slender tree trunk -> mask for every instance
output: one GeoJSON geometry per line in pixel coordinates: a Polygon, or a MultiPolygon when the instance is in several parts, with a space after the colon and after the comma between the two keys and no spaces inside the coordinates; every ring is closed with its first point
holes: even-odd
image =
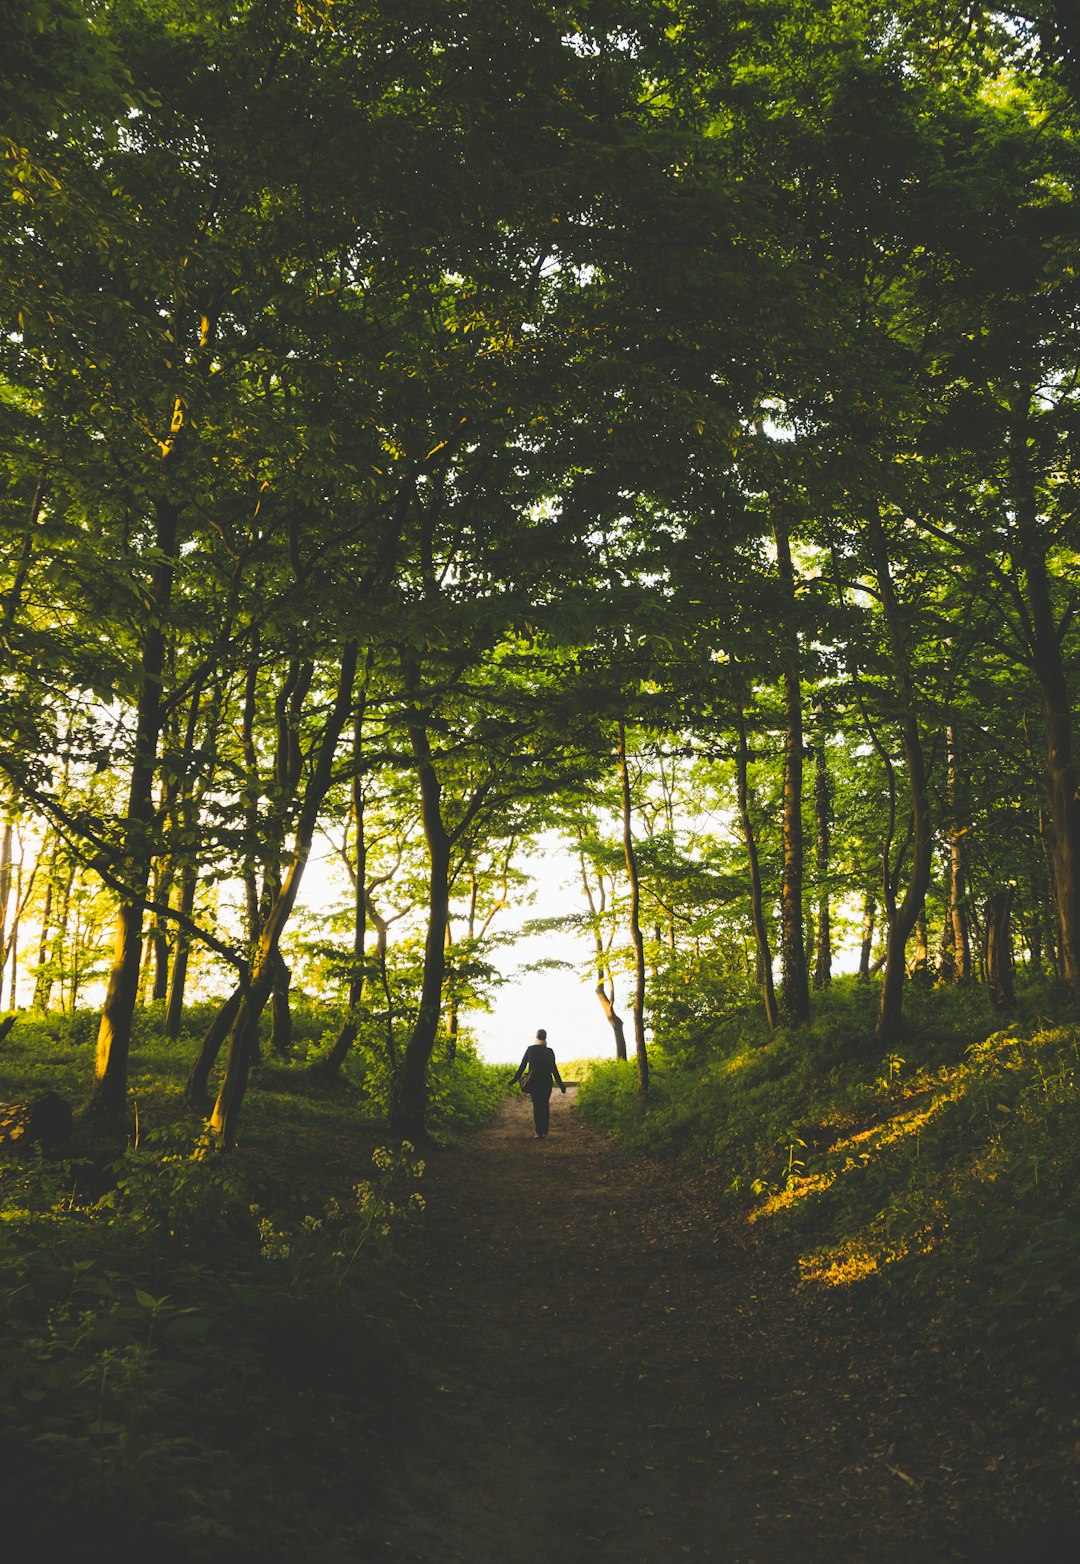
{"type": "Polygon", "coordinates": [[[639,1095],[647,1094],[649,1086],[649,1066],[645,1040],[644,1011],[646,972],[644,945],[640,920],[640,882],[632,829],[632,804],[626,745],[625,724],[621,718],[618,723],[618,755],[622,808],[623,844],[630,893],[629,924],[635,960],[635,985],[633,1012],[638,1088],[639,1095]]]}
{"type": "Polygon", "coordinates": [[[290,996],[292,976],[291,969],[281,956],[279,951],[271,992],[272,1027],[271,1032],[271,1047],[280,1058],[287,1058],[291,1050],[293,1030],[290,996]]]}
{"type": "Polygon", "coordinates": [[[579,827],[579,864],[582,884],[593,932],[596,960],[596,978],[595,993],[613,1034],[617,1059],[625,1061],[628,1057],[624,1022],[614,1007],[615,991],[614,980],[609,968],[602,930],[602,919],[606,906],[606,894],[601,873],[597,875],[600,903],[598,907],[589,878],[584,849],[584,831],[579,827]]]}
{"type": "Polygon", "coordinates": [[[628,1059],[628,1052],[624,1021],[615,1008],[614,1001],[615,993],[614,982],[610,975],[598,968],[598,979],[594,990],[613,1035],[617,1059],[624,1061],[628,1059]]]}
{"type": "Polygon", "coordinates": [[[863,941],[858,952],[858,982],[871,982],[871,957],[874,950],[874,925],[877,921],[877,898],[874,894],[874,886],[866,885],[866,898],[863,902],[863,941]]]}
{"type": "MultiPolygon", "coordinates": [[[[336,1037],[325,1057],[318,1061],[316,1068],[329,1077],[337,1076],[359,1032],[360,1014],[364,991],[364,967],[366,951],[367,909],[366,887],[367,865],[365,822],[365,796],[363,782],[363,734],[364,704],[361,700],[354,711],[352,742],[352,813],[355,847],[355,872],[353,880],[353,924],[352,957],[348,991],[348,1010],[336,1037]]],[[[369,674],[372,660],[369,654],[368,668],[369,674]]]]}
{"type": "Polygon", "coordinates": [[[320,809],[333,781],[333,764],[337,746],[352,707],[358,651],[355,641],[343,648],[335,699],[326,717],[316,760],[306,787],[296,827],[291,860],[260,934],[252,962],[249,983],[231,1030],[225,1072],[210,1123],[227,1150],[234,1146],[239,1115],[251,1066],[251,1040],[270,995],[280,964],[280,939],[293,909],[310,851],[320,809]]]}
{"type": "Polygon", "coordinates": [[[9,819],[5,823],[0,834],[0,953],[5,949],[8,908],[11,895],[13,863],[14,822],[9,819]]]}
{"type": "Polygon", "coordinates": [[[240,1009],[244,995],[244,985],[237,985],[215,1014],[202,1039],[199,1051],[189,1073],[184,1093],[189,1103],[200,1109],[209,1106],[209,1085],[212,1072],[222,1046],[229,1035],[240,1009]]]}
{"type": "Polygon", "coordinates": [[[1010,464],[1022,568],[1030,616],[1031,669],[1038,683],[1045,744],[1045,784],[1052,830],[1051,848],[1062,975],[1075,997],[1080,997],[1080,772],[1075,755],[1070,690],[1051,594],[1044,539],[1040,533],[1037,498],[1029,448],[1030,396],[1018,390],[1014,403],[1010,447],[1010,464]]]}
{"type": "Polygon", "coordinates": [[[799,1027],[810,1021],[810,997],[805,950],[803,900],[804,854],[802,811],[803,771],[803,721],[798,636],[795,627],[795,583],[787,528],[778,509],[774,515],[774,534],[782,601],[781,630],[785,708],[785,748],[783,794],[783,855],[781,901],[781,1019],[786,1026],[799,1027]]]}
{"type": "Polygon", "coordinates": [[[381,917],[370,897],[367,902],[367,911],[376,932],[375,966],[378,972],[385,1006],[385,1028],[387,1057],[392,1077],[396,1078],[399,1066],[395,1032],[393,999],[387,964],[389,922],[381,917]]]}
{"type": "Polygon", "coordinates": [[[751,797],[748,778],[749,759],[744,715],[740,709],[736,715],[738,745],[736,758],[737,800],[748,861],[751,898],[751,917],[757,957],[758,975],[761,984],[767,1024],[770,1031],[775,1031],[779,1024],[779,1012],[775,996],[772,967],[772,959],[765,920],[760,866],[751,812],[751,797]]]}
{"type": "MultiPolygon", "coordinates": [[[[241,713],[240,738],[245,767],[245,820],[249,841],[256,841],[259,834],[259,800],[261,789],[255,739],[260,654],[258,633],[253,638],[245,675],[241,713]]],[[[260,901],[255,863],[248,857],[242,865],[241,874],[245,892],[246,924],[249,942],[254,946],[260,923],[260,901]]]]}
{"type": "Polygon", "coordinates": [[[815,791],[817,900],[816,935],[813,986],[816,991],[822,990],[831,982],[832,964],[830,901],[829,887],[832,813],[832,790],[824,739],[821,735],[815,750],[815,791]]]}
{"type": "Polygon", "coordinates": [[[152,832],[154,821],[153,784],[161,722],[165,637],[164,629],[171,597],[179,514],[173,502],[159,498],[156,507],[156,542],[159,558],[153,567],[149,608],[142,649],[135,743],[128,797],[120,877],[125,887],[117,920],[113,963],[97,1036],[95,1074],[90,1106],[94,1115],[117,1124],[123,1121],[127,1108],[128,1059],[137,993],[142,937],[143,906],[153,853],[152,832]]]}
{"type": "MultiPolygon", "coordinates": [[[[75,875],[75,865],[69,862],[59,886],[58,914],[55,922],[50,965],[60,988],[60,1009],[64,1012],[68,992],[67,943],[69,913],[71,909],[71,896],[75,875]]],[[[72,967],[76,969],[78,960],[77,943],[72,940],[72,967]]]]}
{"type": "MultiPolygon", "coordinates": [[[[191,692],[183,740],[182,763],[185,778],[181,785],[182,791],[175,805],[174,828],[179,840],[174,848],[173,861],[178,863],[178,910],[181,916],[177,928],[173,958],[165,1004],[164,1031],[169,1038],[178,1036],[182,1025],[183,1005],[191,948],[191,937],[186,924],[193,916],[198,880],[198,865],[195,840],[199,817],[199,803],[195,789],[188,777],[195,748],[202,695],[201,682],[191,692]]],[[[219,694],[207,727],[207,746],[212,746],[221,705],[219,694]]]]}
{"type": "Polygon", "coordinates": [[[967,835],[969,824],[958,726],[955,721],[947,728],[948,767],[947,780],[947,805],[949,812],[949,847],[950,857],[949,924],[951,931],[951,982],[964,986],[971,981],[971,954],[968,904],[967,835]]]}
{"type": "Polygon", "coordinates": [[[1029,716],[1025,711],[1023,722],[1037,825],[1035,841],[1037,867],[1034,871],[1032,887],[1033,909],[1038,922],[1040,954],[1052,977],[1060,978],[1061,972],[1058,944],[1059,932],[1052,857],[1046,813],[1046,793],[1038,749],[1031,735],[1029,716]]]}
{"type": "Polygon", "coordinates": [[[933,844],[926,763],[916,713],[917,704],[902,616],[891,570],[879,513],[872,511],[867,525],[871,561],[879,589],[900,709],[899,724],[908,780],[912,817],[912,869],[903,899],[898,905],[893,875],[887,862],[883,878],[887,925],[885,962],[877,1029],[878,1042],[888,1045],[900,1040],[907,941],[923,908],[931,877],[933,844]]]}
{"type": "Polygon", "coordinates": [[[60,835],[53,833],[43,897],[34,986],[33,1007],[44,1011],[48,1009],[53,981],[49,975],[49,942],[53,900],[57,876],[60,835]]]}
{"type": "Polygon", "coordinates": [[[911,978],[925,987],[931,983],[930,958],[927,923],[924,909],[919,912],[915,922],[915,947],[911,978]]]}
{"type": "MultiPolygon", "coordinates": [[[[168,938],[166,922],[161,914],[154,913],[149,936],[149,942],[153,965],[153,977],[151,989],[151,1002],[163,1002],[167,999],[169,980],[169,957],[168,938]]],[[[154,899],[165,903],[169,902],[171,890],[171,867],[167,862],[162,864],[154,883],[154,899]]]]}
{"type": "Polygon", "coordinates": [[[437,1035],[442,1007],[442,992],[445,975],[445,932],[449,906],[450,840],[441,812],[441,786],[430,747],[428,717],[421,702],[419,661],[413,653],[403,650],[400,657],[406,701],[406,721],[419,785],[422,820],[428,855],[427,925],[422,984],[418,1014],[394,1080],[391,1099],[390,1126],[394,1136],[420,1144],[426,1139],[427,1069],[437,1035]]]}
{"type": "Polygon", "coordinates": [[[13,1012],[17,1007],[17,986],[19,949],[18,944],[22,905],[22,863],[20,862],[17,873],[16,898],[16,906],[5,952],[10,958],[10,974],[9,1007],[13,1012]]]}
{"type": "Polygon", "coordinates": [[[865,894],[862,924],[862,935],[860,949],[860,959],[858,971],[858,982],[869,983],[873,942],[877,908],[876,896],[873,887],[868,887],[865,894]]]}
{"type": "MultiPolygon", "coordinates": [[[[184,996],[190,959],[191,937],[182,923],[178,928],[164,1016],[164,1032],[173,1039],[179,1035],[182,1023],[184,996]]],[[[193,860],[186,860],[181,867],[178,909],[185,919],[190,919],[193,914],[198,881],[198,866],[193,860]]]]}
{"type": "Polygon", "coordinates": [[[997,1012],[1009,1012],[1015,1007],[1014,966],[1010,928],[1010,921],[1013,887],[1009,885],[995,890],[987,901],[985,918],[986,926],[986,979],[992,1005],[997,1012]]]}

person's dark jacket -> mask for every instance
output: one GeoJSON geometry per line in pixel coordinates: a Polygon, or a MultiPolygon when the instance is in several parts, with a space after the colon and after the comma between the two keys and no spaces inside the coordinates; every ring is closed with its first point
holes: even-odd
{"type": "Polygon", "coordinates": [[[544,1043],[533,1043],[526,1051],[511,1084],[517,1084],[528,1071],[527,1092],[550,1097],[554,1084],[565,1090],[564,1084],[560,1078],[553,1050],[544,1043]]]}

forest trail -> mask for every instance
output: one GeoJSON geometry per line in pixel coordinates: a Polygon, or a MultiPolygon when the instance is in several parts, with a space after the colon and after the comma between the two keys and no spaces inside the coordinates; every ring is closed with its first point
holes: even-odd
{"type": "Polygon", "coordinates": [[[574,1088],[554,1096],[550,1138],[534,1140],[527,1100],[505,1100],[493,1122],[454,1152],[437,1154],[425,1180],[428,1211],[408,1274],[420,1310],[404,1332],[419,1373],[419,1411],[392,1466],[386,1512],[373,1524],[365,1557],[423,1564],[665,1564],[682,1559],[741,1564],[848,1564],[1051,1557],[994,1527],[993,1475],[979,1456],[973,1489],[954,1463],[966,1448],[962,1415],[897,1384],[889,1341],[870,1341],[846,1302],[825,1311],[805,1296],[771,1249],[718,1215],[705,1179],[628,1157],[573,1112],[574,1088]]]}

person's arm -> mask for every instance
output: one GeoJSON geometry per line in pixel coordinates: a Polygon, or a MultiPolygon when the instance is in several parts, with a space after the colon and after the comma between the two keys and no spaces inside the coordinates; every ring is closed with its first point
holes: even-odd
{"type": "Polygon", "coordinates": [[[529,1050],[527,1049],[518,1069],[510,1083],[511,1086],[516,1085],[522,1078],[528,1065],[529,1059],[529,1050]]]}
{"type": "Polygon", "coordinates": [[[558,1070],[553,1051],[551,1052],[551,1066],[553,1079],[565,1095],[566,1087],[561,1078],[558,1070]]]}

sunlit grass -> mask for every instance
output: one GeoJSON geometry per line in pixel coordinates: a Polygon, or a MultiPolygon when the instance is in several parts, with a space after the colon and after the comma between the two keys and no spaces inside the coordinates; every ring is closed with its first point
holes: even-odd
{"type": "Polygon", "coordinates": [[[632,1066],[599,1066],[582,1091],[582,1109],[634,1147],[700,1156],[715,1174],[717,1187],[756,1229],[789,1246],[804,1286],[810,1290],[866,1286],[897,1297],[928,1334],[981,1357],[993,1356],[1002,1371],[1051,1364],[1080,1367],[1080,1027],[1034,1020],[1001,1030],[977,992],[923,991],[917,996],[910,1033],[899,1050],[884,1056],[874,1047],[872,1010],[862,995],[838,988],[810,1029],[748,1039],[734,1027],[716,1038],[715,1052],[656,1057],[655,1090],[644,1105],[635,1093],[632,1066]]]}

